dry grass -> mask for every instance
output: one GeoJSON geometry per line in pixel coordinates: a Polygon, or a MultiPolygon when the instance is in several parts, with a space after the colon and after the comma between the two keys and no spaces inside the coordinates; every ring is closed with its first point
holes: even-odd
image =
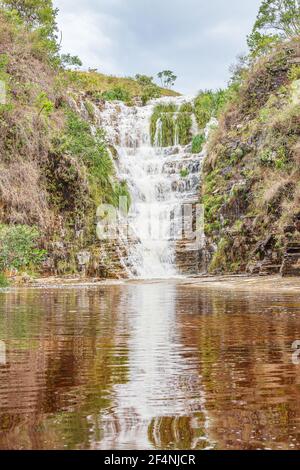
{"type": "MultiPolygon", "coordinates": [[[[143,91],[142,88],[137,81],[132,78],[128,78],[105,75],[97,72],[70,71],[65,73],[65,77],[75,89],[79,89],[88,93],[103,93],[112,89],[112,88],[119,87],[125,88],[133,97],[141,96],[143,91]]],[[[179,93],[168,89],[160,88],[162,96],[179,96],[179,93]]]]}
{"type": "Polygon", "coordinates": [[[6,223],[34,225],[35,224],[45,229],[51,223],[51,216],[49,211],[46,191],[41,188],[41,177],[40,168],[33,162],[16,161],[8,166],[0,164],[0,198],[1,204],[0,215],[0,219],[4,219],[6,223]]]}

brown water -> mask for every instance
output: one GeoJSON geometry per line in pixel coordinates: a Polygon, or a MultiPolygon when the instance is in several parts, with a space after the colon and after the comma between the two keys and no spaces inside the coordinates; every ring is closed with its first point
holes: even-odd
{"type": "Polygon", "coordinates": [[[148,282],[78,288],[27,289],[0,294],[0,339],[6,344],[6,364],[0,364],[0,449],[234,449],[300,449],[300,367],[292,363],[292,343],[300,337],[300,298],[296,295],[246,293],[193,288],[174,282],[152,283],[148,282]]]}

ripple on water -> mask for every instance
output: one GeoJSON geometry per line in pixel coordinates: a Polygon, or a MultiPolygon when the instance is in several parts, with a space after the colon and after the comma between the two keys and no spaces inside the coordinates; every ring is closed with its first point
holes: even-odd
{"type": "Polygon", "coordinates": [[[6,343],[6,363],[0,364],[0,448],[73,449],[168,449],[244,448],[300,449],[300,419],[299,402],[300,366],[293,365],[291,359],[291,345],[300,335],[299,298],[292,295],[257,294],[190,288],[174,281],[158,283],[137,283],[100,286],[96,288],[29,290],[0,293],[0,339],[6,343]]]}

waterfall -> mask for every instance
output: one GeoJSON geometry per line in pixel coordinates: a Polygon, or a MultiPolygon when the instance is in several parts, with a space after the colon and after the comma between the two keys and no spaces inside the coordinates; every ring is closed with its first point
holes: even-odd
{"type": "MultiPolygon", "coordinates": [[[[155,99],[144,107],[134,106],[129,107],[122,103],[104,103],[97,113],[98,125],[105,129],[109,142],[117,148],[118,156],[116,163],[118,177],[122,180],[126,180],[131,194],[132,203],[129,215],[130,237],[128,244],[128,256],[124,261],[131,277],[142,278],[169,278],[179,274],[176,265],[176,249],[177,243],[173,236],[176,229],[176,215],[184,203],[198,200],[201,156],[191,154],[191,145],[183,146],[179,145],[178,128],[174,135],[175,146],[162,148],[162,119],[157,120],[154,145],[151,145],[150,128],[151,117],[155,108],[158,104],[171,103],[178,107],[187,101],[184,97],[155,99]]],[[[192,132],[197,132],[194,118],[192,132]]]]}

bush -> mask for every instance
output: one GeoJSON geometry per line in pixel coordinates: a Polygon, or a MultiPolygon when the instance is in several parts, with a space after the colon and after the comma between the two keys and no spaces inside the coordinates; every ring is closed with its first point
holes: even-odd
{"type": "Polygon", "coordinates": [[[163,147],[173,146],[175,143],[177,134],[179,145],[186,145],[190,143],[192,138],[191,130],[192,128],[192,122],[191,113],[178,111],[176,105],[170,103],[168,104],[157,105],[151,118],[151,141],[154,145],[157,124],[158,120],[161,120],[162,127],[161,140],[160,145],[163,147]]]}
{"type": "Polygon", "coordinates": [[[0,225],[0,271],[15,269],[20,270],[28,268],[36,268],[43,262],[46,252],[38,247],[38,241],[40,234],[36,228],[23,225],[16,225],[12,226],[6,225],[0,225]]]}
{"type": "Polygon", "coordinates": [[[194,104],[195,113],[198,125],[200,129],[204,129],[212,117],[218,117],[220,113],[223,109],[229,98],[228,91],[222,90],[218,90],[216,93],[210,90],[206,90],[208,91],[200,92],[196,98],[194,104]]]}
{"type": "Polygon", "coordinates": [[[203,148],[205,141],[206,141],[205,136],[204,134],[200,134],[196,136],[195,136],[192,141],[192,152],[193,154],[197,154],[201,152],[203,148]]]}
{"type": "Polygon", "coordinates": [[[5,288],[9,286],[9,282],[5,275],[4,274],[0,272],[0,288],[5,288]]]}
{"type": "Polygon", "coordinates": [[[187,178],[189,175],[189,170],[187,168],[183,168],[180,172],[181,179],[182,178],[187,178]]]}
{"type": "Polygon", "coordinates": [[[123,87],[119,86],[115,86],[110,90],[107,91],[102,94],[102,98],[108,101],[117,101],[130,102],[132,98],[131,95],[128,90],[127,90],[123,87]]]}

